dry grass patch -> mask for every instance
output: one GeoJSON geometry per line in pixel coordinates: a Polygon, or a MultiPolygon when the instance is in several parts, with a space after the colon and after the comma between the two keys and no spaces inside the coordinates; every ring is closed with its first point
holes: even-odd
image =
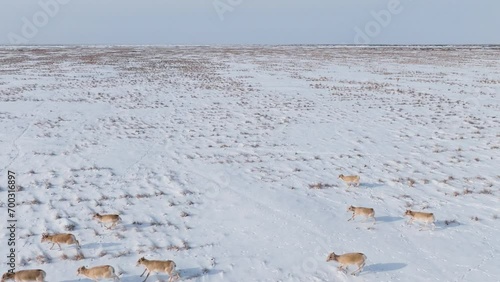
{"type": "Polygon", "coordinates": [[[182,251],[191,249],[190,245],[185,241],[183,241],[181,246],[169,245],[167,248],[167,250],[172,251],[182,251]]]}
{"type": "Polygon", "coordinates": [[[465,188],[463,191],[463,195],[471,194],[474,192],[468,188],[465,188]]]}
{"type": "Polygon", "coordinates": [[[490,189],[485,188],[483,189],[478,192],[479,194],[483,194],[492,195],[493,193],[494,192],[490,189]]]}
{"type": "Polygon", "coordinates": [[[42,254],[37,256],[36,255],[36,259],[37,263],[42,264],[51,263],[52,259],[47,255],[46,254],[42,254]]]}
{"type": "Polygon", "coordinates": [[[320,182],[317,183],[309,184],[309,188],[312,189],[322,189],[334,187],[336,186],[332,184],[330,184],[320,182]]]}
{"type": "Polygon", "coordinates": [[[85,259],[85,256],[81,253],[77,254],[73,259],[73,260],[77,261],[85,259]]]}

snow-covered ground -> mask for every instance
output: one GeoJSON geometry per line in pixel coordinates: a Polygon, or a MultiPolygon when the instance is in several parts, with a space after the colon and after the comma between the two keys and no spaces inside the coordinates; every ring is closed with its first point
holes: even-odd
{"type": "MultiPolygon", "coordinates": [[[[7,170],[15,172],[18,190],[16,201],[18,269],[41,268],[47,272],[47,281],[91,281],[76,275],[77,267],[110,264],[118,270],[122,281],[141,281],[142,268],[135,265],[139,258],[174,260],[184,281],[500,281],[500,170],[500,49],[478,47],[406,48],[374,48],[314,46],[240,47],[92,47],[0,48],[0,213],[2,272],[7,271],[7,170]],[[363,252],[368,258],[365,269],[356,277],[336,271],[337,263],[325,261],[329,253],[363,252]],[[39,240],[42,233],[72,232],[80,242],[84,258],[78,258],[74,246],[63,246],[63,252],[39,240]],[[436,229],[419,231],[419,224],[407,225],[403,215],[406,209],[435,213],[436,229]],[[91,219],[94,213],[119,213],[124,221],[115,229],[107,230],[91,219]],[[349,205],[374,207],[377,221],[350,220],[349,205]],[[361,174],[361,186],[346,189],[338,174],[361,174]]],[[[168,275],[151,275],[148,281],[167,281],[168,275]]]]}

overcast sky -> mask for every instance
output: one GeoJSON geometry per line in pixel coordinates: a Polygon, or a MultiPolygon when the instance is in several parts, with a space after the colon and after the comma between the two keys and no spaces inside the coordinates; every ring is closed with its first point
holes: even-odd
{"type": "Polygon", "coordinates": [[[369,44],[500,44],[500,0],[269,0],[0,0],[0,44],[189,44],[352,44],[356,43],[369,44]]]}

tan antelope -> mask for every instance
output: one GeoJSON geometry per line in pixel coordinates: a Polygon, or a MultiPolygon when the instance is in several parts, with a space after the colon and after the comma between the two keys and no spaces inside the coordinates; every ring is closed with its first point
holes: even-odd
{"type": "Polygon", "coordinates": [[[373,208],[357,207],[355,207],[351,205],[348,209],[348,211],[352,211],[353,212],[352,217],[347,221],[353,220],[357,215],[361,215],[365,216],[365,221],[370,217],[374,219],[374,221],[376,221],[375,217],[375,213],[373,208]]]}
{"type": "MultiPolygon", "coordinates": [[[[410,221],[409,219],[408,224],[412,224],[414,220],[417,221],[425,223],[427,227],[430,223],[432,225],[432,229],[434,229],[435,225],[435,218],[433,213],[419,212],[412,211],[407,209],[404,215],[406,216],[410,216],[410,221]]],[[[420,231],[423,230],[421,227],[420,231]]]]}
{"type": "Polygon", "coordinates": [[[43,270],[39,269],[35,269],[33,270],[22,270],[15,272],[12,273],[8,272],[4,274],[3,274],[1,282],[10,281],[8,280],[13,280],[17,282],[26,282],[30,281],[43,282],[46,276],[46,272],[43,270]]]}
{"type": "Polygon", "coordinates": [[[98,266],[90,268],[86,268],[85,266],[80,267],[77,271],[77,275],[82,275],[87,277],[95,281],[98,281],[98,279],[108,279],[113,278],[114,281],[119,281],[119,277],[116,275],[115,270],[112,266],[108,265],[101,265],[103,266],[98,266]]]}
{"type": "Polygon", "coordinates": [[[43,234],[42,235],[41,242],[48,242],[52,243],[51,249],[51,251],[56,243],[59,247],[61,251],[62,249],[60,245],[60,244],[64,244],[71,245],[75,244],[77,247],[77,249],[80,249],[80,245],[79,242],[73,234],[68,233],[64,233],[54,234],[50,235],[46,233],[45,233],[43,234]]]}
{"type": "Polygon", "coordinates": [[[170,282],[174,281],[174,277],[175,278],[179,279],[180,277],[176,270],[175,269],[176,265],[174,261],[170,260],[163,261],[159,260],[148,260],[143,257],[142,257],[137,261],[137,266],[144,265],[146,269],[144,271],[140,276],[141,278],[147,270],[148,272],[146,278],[142,281],[145,282],[149,276],[151,272],[162,273],[166,273],[170,276],[168,281],[170,282]]]}
{"type": "Polygon", "coordinates": [[[358,269],[351,273],[351,275],[356,275],[356,272],[360,273],[365,264],[365,262],[367,258],[363,253],[347,253],[342,255],[338,255],[333,252],[328,256],[327,261],[336,261],[340,264],[338,268],[338,270],[342,270],[345,274],[349,265],[354,265],[358,266],[358,269]]]}
{"type": "Polygon", "coordinates": [[[356,175],[345,176],[342,174],[340,174],[338,178],[344,181],[348,186],[348,189],[353,183],[357,186],[359,186],[360,182],[360,176],[356,175]]]}
{"type": "Polygon", "coordinates": [[[107,227],[105,228],[110,229],[114,227],[121,221],[121,217],[119,215],[115,214],[106,214],[102,215],[98,213],[96,213],[92,218],[98,220],[101,224],[101,225],[107,227]],[[111,226],[108,227],[104,225],[106,223],[112,223],[111,226]]]}

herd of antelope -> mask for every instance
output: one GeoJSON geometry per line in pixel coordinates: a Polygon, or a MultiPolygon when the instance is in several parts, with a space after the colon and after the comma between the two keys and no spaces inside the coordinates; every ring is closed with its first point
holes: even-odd
{"type": "MultiPolygon", "coordinates": [[[[160,273],[168,273],[170,282],[180,278],[179,273],[175,270],[176,266],[175,262],[171,260],[149,260],[142,257],[137,261],[137,266],[143,265],[145,269],[140,278],[148,271],[148,272],[143,282],[147,280],[151,272],[160,273]]],[[[343,271],[345,274],[349,265],[356,265],[358,268],[350,274],[355,275],[361,272],[367,258],[365,254],[361,253],[349,253],[338,255],[333,252],[328,256],[327,261],[335,261],[339,263],[338,270],[343,271]]],[[[109,265],[103,265],[90,268],[83,266],[77,269],[77,275],[85,276],[95,281],[99,279],[113,279],[115,282],[119,280],[114,268],[109,265]]],[[[46,276],[45,270],[37,269],[31,270],[23,270],[12,273],[5,273],[2,277],[1,282],[12,280],[19,282],[32,281],[43,282],[46,276]]],[[[74,235],[69,233],[49,234],[42,234],[41,242],[45,242],[52,243],[51,250],[56,244],[61,250],[61,244],[72,245],[76,245],[77,250],[81,250],[79,242],[74,235]]],[[[406,210],[404,215],[410,217],[408,224],[418,221],[426,224],[427,227],[430,223],[434,229],[435,218],[433,213],[429,213],[406,210]]],[[[107,214],[103,215],[97,213],[92,217],[96,220],[104,227],[108,229],[114,228],[121,220],[120,216],[116,214],[107,214]]],[[[375,222],[375,212],[373,208],[361,207],[357,207],[350,205],[346,211],[352,212],[352,216],[348,221],[354,220],[356,216],[364,216],[366,220],[370,218],[375,222]]],[[[345,182],[349,187],[353,184],[359,187],[360,181],[360,177],[356,175],[345,176],[342,174],[338,177],[345,182]]]]}
{"type": "MultiPolygon", "coordinates": [[[[174,261],[170,260],[151,260],[141,257],[137,262],[137,266],[144,266],[146,270],[139,276],[141,277],[148,271],[147,275],[143,281],[145,282],[151,273],[167,273],[169,276],[169,282],[174,281],[174,279],[180,279],[180,275],[176,270],[176,265],[174,261]]],[[[94,281],[101,279],[112,279],[119,282],[119,278],[115,271],[114,267],[110,265],[101,265],[90,268],[82,266],[77,269],[77,275],[84,276],[94,281]]],[[[8,272],[2,275],[1,282],[12,280],[16,282],[26,282],[31,281],[44,282],[47,275],[45,271],[41,269],[33,269],[29,270],[22,270],[15,272],[8,272]]],[[[79,254],[81,254],[80,245],[74,234],[68,233],[63,233],[51,234],[43,233],[41,239],[42,244],[45,242],[53,244],[50,246],[51,251],[56,244],[62,251],[61,245],[75,245],[79,254]]],[[[114,228],[117,224],[121,222],[121,217],[116,214],[102,214],[96,213],[92,218],[96,220],[104,227],[108,229],[114,228]]]]}
{"type": "MultiPolygon", "coordinates": [[[[360,272],[361,272],[367,258],[365,254],[361,253],[349,253],[338,255],[333,252],[328,256],[327,261],[337,261],[339,264],[338,270],[342,271],[346,274],[348,265],[356,265],[358,268],[350,274],[355,275],[360,272]]],[[[433,230],[435,226],[435,218],[433,213],[420,212],[409,210],[405,210],[407,211],[403,214],[410,217],[408,224],[412,224],[415,220],[426,224],[427,227],[430,223],[433,230]]],[[[361,207],[357,207],[350,205],[347,210],[353,213],[351,218],[348,221],[354,220],[356,216],[364,216],[366,221],[367,219],[372,218],[375,224],[375,212],[373,208],[361,207]]],[[[353,184],[359,187],[360,181],[360,176],[356,175],[345,176],[341,173],[338,178],[345,182],[348,186],[348,188],[353,184]]]]}

